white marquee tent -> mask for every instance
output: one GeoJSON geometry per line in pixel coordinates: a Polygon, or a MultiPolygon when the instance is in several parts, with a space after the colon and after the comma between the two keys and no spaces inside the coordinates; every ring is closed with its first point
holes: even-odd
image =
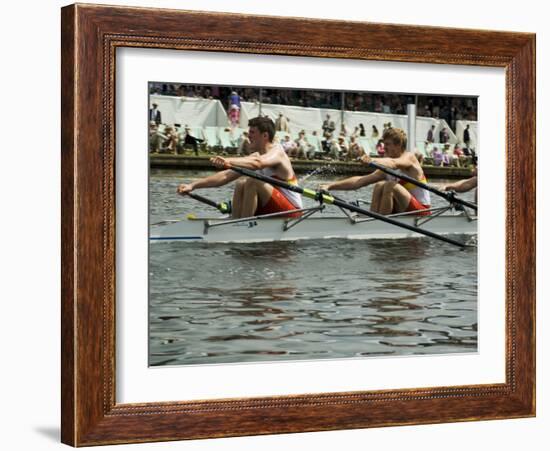
{"type": "MultiPolygon", "coordinates": [[[[261,104],[261,114],[268,116],[275,121],[281,112],[288,119],[291,133],[295,135],[301,130],[308,132],[316,131],[321,132],[322,124],[328,114],[335,123],[337,132],[341,129],[342,119],[342,111],[334,109],[324,109],[272,104],[261,104]]],[[[362,122],[366,130],[367,137],[371,137],[373,124],[380,132],[384,129],[384,124],[390,122],[393,126],[407,130],[407,116],[403,115],[365,112],[344,111],[343,120],[349,134],[362,122]]],[[[445,126],[449,132],[449,143],[454,144],[459,141],[445,120],[425,117],[417,117],[416,126],[416,141],[424,141],[432,125],[436,125],[434,136],[437,142],[439,138],[439,132],[445,126]]],[[[242,102],[241,120],[240,125],[244,129],[249,119],[260,115],[260,103],[242,102]]]]}
{"type": "Polygon", "coordinates": [[[150,95],[150,109],[153,103],[156,103],[161,114],[162,123],[171,125],[175,124],[188,125],[191,127],[197,127],[214,126],[218,127],[227,125],[227,115],[225,110],[219,100],[213,100],[197,98],[156,95],[150,95]]]}

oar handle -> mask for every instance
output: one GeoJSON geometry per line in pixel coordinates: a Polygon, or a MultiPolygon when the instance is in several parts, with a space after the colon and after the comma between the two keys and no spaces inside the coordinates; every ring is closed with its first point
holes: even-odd
{"type": "Polygon", "coordinates": [[[192,198],[198,201],[217,209],[223,213],[231,213],[231,202],[224,202],[218,203],[198,194],[191,192],[187,193],[187,195],[192,198]]]}
{"type": "Polygon", "coordinates": [[[192,192],[188,192],[187,195],[192,198],[198,201],[213,207],[216,208],[218,204],[215,202],[198,194],[192,192]]]}
{"type": "Polygon", "coordinates": [[[443,192],[429,185],[424,183],[404,174],[398,172],[372,161],[369,161],[369,166],[382,171],[388,174],[406,181],[411,183],[421,188],[431,192],[441,197],[446,199],[449,203],[457,203],[462,205],[473,209],[477,212],[477,205],[473,203],[464,200],[457,197],[455,193],[449,192],[443,192]]]}

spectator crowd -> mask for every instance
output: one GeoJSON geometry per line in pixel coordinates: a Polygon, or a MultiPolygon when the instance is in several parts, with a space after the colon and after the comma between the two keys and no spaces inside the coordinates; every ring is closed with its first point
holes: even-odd
{"type": "MultiPolygon", "coordinates": [[[[158,83],[150,83],[150,94],[213,99],[219,100],[227,107],[228,125],[215,133],[226,137],[222,144],[218,137],[207,136],[201,131],[177,124],[167,125],[162,123],[162,116],[156,103],[152,104],[149,111],[149,152],[179,154],[191,149],[195,155],[199,155],[199,150],[209,148],[244,155],[249,155],[250,142],[247,131],[239,129],[241,102],[246,101],[320,108],[343,108],[353,111],[365,111],[404,115],[407,103],[417,101],[417,115],[443,119],[454,129],[457,120],[477,120],[477,98],[471,97],[417,96],[402,94],[347,93],[293,89],[243,88],[235,89],[231,87],[158,83]]],[[[281,111],[275,121],[276,139],[291,158],[354,161],[366,154],[377,157],[384,157],[384,144],[381,138],[385,130],[393,125],[385,122],[380,132],[374,124],[368,132],[363,124],[359,124],[351,132],[344,123],[337,129],[335,120],[328,113],[319,130],[308,132],[301,130],[296,136],[291,133],[288,119],[281,111]]],[[[436,138],[435,133],[436,126],[432,125],[423,143],[417,143],[415,152],[420,163],[438,166],[461,166],[469,164],[475,156],[475,150],[470,148],[470,132],[468,124],[462,135],[462,146],[458,144],[451,149],[449,129],[443,127],[436,138]]]]}
{"type": "Polygon", "coordinates": [[[357,92],[343,92],[311,90],[245,87],[236,88],[232,87],[211,85],[194,85],[167,83],[150,83],[149,90],[150,94],[191,97],[220,100],[229,112],[232,104],[232,99],[237,95],[241,101],[317,108],[340,109],[355,111],[395,114],[406,114],[406,105],[410,103],[416,103],[418,116],[430,117],[438,119],[444,119],[450,126],[452,130],[456,132],[456,121],[461,120],[477,121],[477,97],[430,96],[409,94],[400,94],[357,92]]]}

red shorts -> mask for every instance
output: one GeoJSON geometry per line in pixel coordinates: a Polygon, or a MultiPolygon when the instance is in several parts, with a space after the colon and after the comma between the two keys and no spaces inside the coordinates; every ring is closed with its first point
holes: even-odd
{"type": "MultiPolygon", "coordinates": [[[[258,206],[256,211],[256,215],[261,215],[281,212],[298,209],[276,188],[273,188],[271,197],[267,203],[263,206],[258,206]]],[[[293,212],[285,216],[288,217],[297,217],[301,216],[301,212],[293,212]]]]}
{"type": "MultiPolygon", "coordinates": [[[[425,205],[419,202],[415,197],[411,195],[411,198],[406,210],[406,212],[410,212],[420,210],[424,210],[430,208],[430,206],[429,205],[425,205]]],[[[423,212],[417,214],[421,216],[431,215],[431,212],[427,211],[423,212]]]]}

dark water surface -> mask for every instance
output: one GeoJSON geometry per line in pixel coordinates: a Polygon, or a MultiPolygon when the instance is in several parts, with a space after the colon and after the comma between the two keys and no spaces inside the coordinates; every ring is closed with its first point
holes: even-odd
{"type": "MultiPolygon", "coordinates": [[[[149,362],[151,366],[341,358],[477,352],[477,248],[461,250],[429,238],[412,238],[397,240],[334,240],[237,244],[189,243],[179,242],[150,245],[149,284],[149,362]]],[[[151,222],[185,217],[189,213],[216,215],[211,208],[174,194],[178,183],[205,174],[153,171],[150,181],[150,200],[151,222]]],[[[232,186],[202,191],[202,194],[218,201],[230,199],[232,186]]],[[[315,188],[322,179],[311,177],[304,186],[315,188]]],[[[370,199],[370,189],[362,189],[359,198],[370,199]]],[[[345,193],[348,199],[357,199],[358,193],[345,193]]],[[[442,204],[432,197],[433,205],[442,204]]]]}

